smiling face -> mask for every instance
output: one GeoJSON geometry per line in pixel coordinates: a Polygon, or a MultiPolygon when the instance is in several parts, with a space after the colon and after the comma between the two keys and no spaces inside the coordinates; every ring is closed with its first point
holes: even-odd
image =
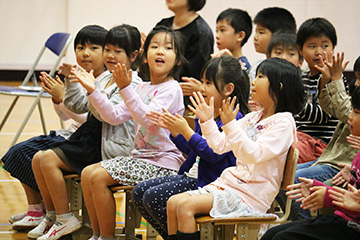
{"type": "Polygon", "coordinates": [[[324,57],[324,52],[326,52],[327,56],[331,56],[332,53],[334,49],[334,47],[331,41],[328,37],[324,36],[320,37],[311,37],[306,40],[303,45],[301,51],[301,53],[308,65],[310,70],[310,76],[316,75],[319,71],[315,69],[315,65],[319,65],[321,63],[320,60],[320,56],[324,57]]]}
{"type": "Polygon", "coordinates": [[[103,50],[101,45],[93,44],[77,44],[75,48],[75,52],[76,58],[77,63],[88,72],[89,72],[94,69],[94,75],[95,77],[99,76],[103,71],[104,73],[104,66],[102,54],[103,50]]]}
{"type": "Polygon", "coordinates": [[[256,24],[256,26],[254,38],[254,45],[256,52],[265,54],[272,35],[272,32],[268,29],[260,24],[256,24]]]}
{"type": "Polygon", "coordinates": [[[151,40],[147,52],[147,57],[145,61],[147,62],[149,66],[151,82],[153,83],[157,83],[165,81],[168,75],[175,65],[176,63],[176,54],[174,48],[173,40],[170,34],[164,32],[160,32],[155,34],[151,40]]]}
{"type": "Polygon", "coordinates": [[[236,47],[240,47],[240,45],[241,39],[239,42],[239,34],[235,33],[235,32],[234,28],[230,25],[226,19],[225,19],[218,21],[216,24],[216,43],[219,50],[225,49],[229,49],[232,53],[236,47]]]}
{"type": "Polygon", "coordinates": [[[106,44],[104,48],[103,55],[103,59],[104,63],[109,71],[111,71],[115,69],[115,65],[119,63],[121,64],[125,64],[128,70],[129,69],[131,68],[131,62],[124,49],[122,48],[120,48],[111,44],[106,44]]]}

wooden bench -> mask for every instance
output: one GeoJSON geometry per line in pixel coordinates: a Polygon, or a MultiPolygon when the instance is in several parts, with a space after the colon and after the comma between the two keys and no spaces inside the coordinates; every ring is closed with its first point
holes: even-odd
{"type": "MultiPolygon", "coordinates": [[[[247,239],[253,240],[257,239],[259,230],[261,224],[277,224],[284,223],[287,219],[290,213],[291,203],[291,199],[288,198],[286,202],[286,207],[285,212],[274,212],[278,217],[275,216],[271,217],[250,217],[228,218],[213,218],[209,216],[198,217],[196,220],[200,227],[201,240],[220,240],[233,239],[235,225],[236,227],[236,240],[247,239]]],[[[287,156],[281,188],[286,191],[287,186],[294,183],[298,155],[298,151],[294,145],[292,145],[287,156]]],[[[275,205],[276,201],[272,204],[275,205]]]]}

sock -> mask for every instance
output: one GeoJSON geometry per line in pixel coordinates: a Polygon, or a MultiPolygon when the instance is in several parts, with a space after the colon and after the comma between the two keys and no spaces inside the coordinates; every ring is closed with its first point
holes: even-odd
{"type": "Polygon", "coordinates": [[[100,235],[99,240],[116,240],[116,238],[109,238],[101,236],[100,235]]]}
{"type": "Polygon", "coordinates": [[[27,215],[33,217],[40,217],[44,215],[43,211],[42,204],[30,204],[32,205],[28,205],[28,210],[27,215]]]}
{"type": "Polygon", "coordinates": [[[55,222],[56,218],[56,214],[55,210],[51,211],[47,211],[46,213],[46,216],[45,216],[49,222],[55,222]]]}
{"type": "Polygon", "coordinates": [[[175,234],[173,235],[169,235],[167,239],[170,240],[178,240],[177,235],[175,234]]]}
{"type": "Polygon", "coordinates": [[[177,236],[179,240],[200,240],[200,232],[198,231],[194,233],[185,233],[178,231],[177,230],[176,236],[177,236]]]}
{"type": "Polygon", "coordinates": [[[95,240],[99,240],[100,234],[94,233],[93,233],[92,237],[89,239],[95,240]]]}
{"type": "Polygon", "coordinates": [[[73,213],[71,211],[70,213],[60,214],[61,215],[56,215],[56,220],[61,223],[64,224],[72,217],[73,217],[73,213]]]}

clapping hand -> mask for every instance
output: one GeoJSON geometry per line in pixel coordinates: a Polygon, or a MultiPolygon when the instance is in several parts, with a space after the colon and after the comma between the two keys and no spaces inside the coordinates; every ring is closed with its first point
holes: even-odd
{"type": "Polygon", "coordinates": [[[41,81],[41,85],[43,89],[51,95],[54,103],[58,104],[62,102],[63,101],[64,93],[64,85],[59,76],[55,75],[56,80],[51,77],[50,75],[45,72],[40,72],[41,76],[39,77],[41,81]]]}
{"type": "Polygon", "coordinates": [[[191,101],[194,107],[193,107],[189,105],[188,108],[194,113],[195,113],[198,118],[199,118],[200,122],[205,122],[212,118],[213,117],[214,109],[214,99],[212,96],[209,103],[209,106],[206,102],[204,98],[200,92],[195,92],[194,91],[193,96],[190,97],[190,101],[191,101]]]}
{"type": "Polygon", "coordinates": [[[226,100],[224,99],[222,103],[222,108],[218,110],[222,121],[224,125],[233,120],[236,119],[237,114],[239,111],[239,105],[237,104],[235,109],[234,110],[234,106],[236,102],[236,96],[231,99],[229,96],[226,100]]]}
{"type": "Polygon", "coordinates": [[[93,74],[93,70],[92,70],[89,72],[88,72],[83,68],[80,66],[76,67],[78,68],[72,68],[70,72],[70,73],[76,78],[69,81],[72,82],[78,82],[85,88],[89,95],[90,94],[95,90],[95,83],[94,83],[96,80],[93,74]]]}
{"type": "Polygon", "coordinates": [[[131,84],[132,78],[132,70],[127,71],[126,65],[118,63],[119,64],[115,65],[115,69],[111,72],[113,73],[113,78],[115,82],[120,89],[122,89],[126,87],[131,84]]]}

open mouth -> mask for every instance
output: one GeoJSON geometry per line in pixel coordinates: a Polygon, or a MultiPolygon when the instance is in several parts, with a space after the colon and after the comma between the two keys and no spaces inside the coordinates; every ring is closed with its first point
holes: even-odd
{"type": "Polygon", "coordinates": [[[156,61],[154,62],[159,63],[164,63],[164,60],[160,58],[158,58],[154,60],[156,61]]]}

